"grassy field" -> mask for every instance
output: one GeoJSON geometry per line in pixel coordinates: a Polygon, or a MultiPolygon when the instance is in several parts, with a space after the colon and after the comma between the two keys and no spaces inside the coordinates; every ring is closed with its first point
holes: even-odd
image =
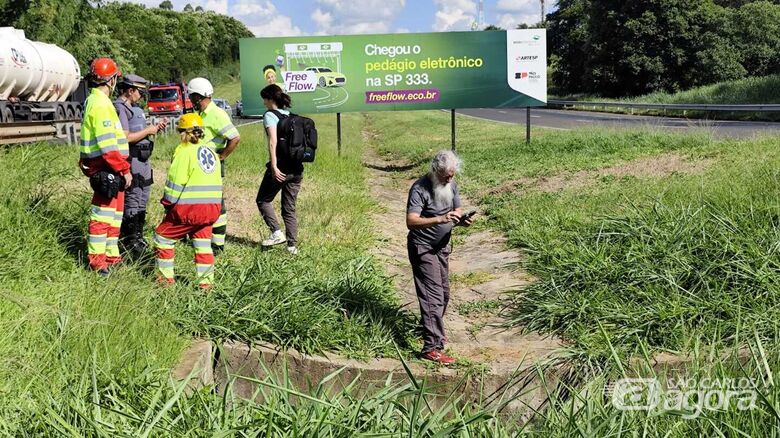
{"type": "Polygon", "coordinates": [[[762,77],[753,77],[703,86],[675,93],[668,93],[658,92],[635,98],[637,102],[660,103],[687,103],[710,104],[770,104],[777,103],[780,99],[778,92],[780,88],[780,74],[762,77]]]}
{"type": "MultiPolygon", "coordinates": [[[[124,265],[105,282],[85,270],[85,234],[89,201],[87,186],[75,167],[76,147],[16,146],[0,150],[0,239],[0,379],[0,434],[20,436],[258,436],[353,436],[359,433],[419,436],[596,436],[630,434],[677,436],[762,436],[780,419],[780,392],[772,377],[780,369],[777,243],[780,239],[780,154],[775,137],[748,141],[713,140],[707,132],[684,136],[662,132],[597,130],[584,132],[534,131],[531,145],[524,144],[521,128],[458,117],[458,150],[465,162],[460,189],[485,212],[477,226],[498,229],[525,255],[521,267],[538,278],[529,288],[513,296],[508,313],[516,325],[563,337],[569,344],[569,360],[575,371],[567,386],[550,389],[550,407],[519,431],[512,420],[472,407],[427,407],[425,390],[413,385],[379,388],[374,395],[303,393],[286,380],[265,379],[265,404],[235,401],[229,389],[223,397],[204,391],[186,397],[167,372],[191,336],[269,341],[307,351],[338,351],[357,358],[395,355],[397,345],[404,357],[417,348],[413,318],[399,309],[389,279],[369,250],[380,242],[369,214],[378,208],[370,197],[361,158],[365,147],[374,147],[387,156],[417,164],[408,175],[424,173],[433,152],[449,147],[449,113],[432,112],[348,114],[343,117],[343,157],[336,157],[334,117],[316,117],[321,142],[317,162],[307,168],[299,204],[301,220],[300,255],[292,258],[284,251],[260,251],[257,241],[267,234],[253,203],[266,157],[261,125],[241,126],[242,144],[228,162],[228,203],[231,214],[228,249],[217,261],[217,289],[205,296],[192,284],[194,269],[191,249],[178,245],[176,287],[162,290],[153,283],[148,261],[124,265]],[[662,415],[617,410],[604,395],[604,386],[620,376],[632,375],[629,357],[646,358],[658,351],[685,352],[695,357],[688,371],[694,378],[754,378],[755,406],[750,410],[708,410],[689,420],[691,407],[662,415]],[[740,362],[722,352],[734,347],[750,348],[740,362]]],[[[153,225],[161,218],[160,187],[175,141],[161,138],[155,151],[156,186],[149,206],[153,225]]],[[[497,303],[477,303],[462,311],[494,310],[497,303]]],[[[454,279],[464,285],[477,279],[461,276],[454,279]]],[[[654,375],[640,360],[640,374],[654,375]]]]}
{"type": "MultiPolygon", "coordinates": [[[[359,143],[336,158],[334,130],[325,119],[317,121],[323,131],[317,162],[306,170],[300,202],[300,255],[292,258],[284,250],[261,252],[258,241],[268,234],[253,203],[266,158],[264,133],[258,123],[240,128],[243,143],[228,162],[229,204],[238,218],[231,228],[245,227],[252,238],[231,238],[226,253],[217,259],[216,290],[205,296],[194,287],[194,266],[191,249],[180,243],[176,268],[180,280],[175,288],[161,289],[154,284],[151,260],[125,264],[103,282],[85,269],[85,240],[89,203],[88,185],[76,168],[77,148],[70,146],[31,145],[6,148],[0,154],[0,162],[6,170],[0,177],[1,192],[0,233],[4,243],[0,252],[0,331],[3,341],[0,347],[0,425],[19,425],[25,412],[43,412],[48,403],[87,395],[95,383],[91,375],[110,380],[139,375],[144,371],[170,368],[192,335],[273,342],[307,351],[338,351],[353,357],[395,356],[397,344],[405,351],[414,350],[413,318],[399,309],[388,277],[368,251],[378,241],[368,216],[376,207],[367,193],[359,143]]],[[[150,215],[147,238],[161,218],[161,186],[176,140],[158,139],[153,162],[157,180],[150,203],[150,215]]],[[[359,123],[351,123],[350,138],[359,138],[359,123]]],[[[360,122],[360,116],[346,118],[360,122]]]]}
{"type": "Polygon", "coordinates": [[[240,82],[226,82],[215,85],[214,96],[216,98],[222,98],[228,101],[231,106],[234,106],[236,101],[242,99],[241,95],[241,91],[240,82]]]}
{"type": "MultiPolygon", "coordinates": [[[[634,98],[629,98],[620,100],[603,98],[595,96],[578,96],[573,100],[608,102],[652,103],[667,104],[776,104],[780,99],[778,92],[780,88],[780,74],[762,77],[753,77],[703,86],[674,93],[657,92],[634,98]]],[[[728,113],[722,112],[678,111],[632,110],[608,107],[599,110],[618,113],[685,116],[695,118],[779,121],[780,117],[775,113],[752,113],[740,112],[728,113]]],[[[589,106],[581,109],[590,109],[589,106]]],[[[567,100],[571,98],[561,98],[567,100]]]]}
{"type": "MultiPolygon", "coordinates": [[[[775,137],[754,141],[715,141],[705,132],[693,135],[635,131],[596,131],[572,133],[538,131],[529,146],[522,141],[521,129],[464,118],[458,120],[459,151],[465,161],[461,189],[486,209],[488,225],[506,232],[511,245],[521,248],[526,256],[522,266],[539,279],[515,298],[513,313],[516,323],[533,330],[554,333],[571,342],[572,352],[590,364],[611,364],[606,360],[616,353],[623,359],[639,353],[642,343],[652,350],[686,351],[698,342],[738,345],[737,333],[757,333],[766,339],[775,333],[780,315],[780,296],[777,252],[780,187],[779,160],[775,137]]],[[[384,153],[421,164],[413,173],[420,173],[434,151],[448,146],[448,114],[439,112],[369,115],[384,153]]]]}

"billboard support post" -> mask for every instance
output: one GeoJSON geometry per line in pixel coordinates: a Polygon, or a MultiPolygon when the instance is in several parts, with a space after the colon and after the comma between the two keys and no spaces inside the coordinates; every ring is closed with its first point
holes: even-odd
{"type": "Polygon", "coordinates": [[[338,155],[340,158],[341,154],[341,143],[342,145],[341,138],[341,113],[336,113],[337,135],[337,141],[338,155]]]}
{"type": "Polygon", "coordinates": [[[527,107],[526,116],[526,144],[530,144],[531,132],[531,107],[527,107]]]}
{"type": "Polygon", "coordinates": [[[451,150],[454,151],[456,150],[456,144],[455,123],[455,109],[451,109],[451,150]]]}

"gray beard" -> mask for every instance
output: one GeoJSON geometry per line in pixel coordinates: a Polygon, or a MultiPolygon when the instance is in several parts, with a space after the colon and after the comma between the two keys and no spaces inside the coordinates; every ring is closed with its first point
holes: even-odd
{"type": "Polygon", "coordinates": [[[454,192],[451,183],[443,184],[440,183],[435,175],[432,176],[434,198],[435,202],[440,205],[447,206],[451,206],[453,201],[454,196],[454,192]]]}

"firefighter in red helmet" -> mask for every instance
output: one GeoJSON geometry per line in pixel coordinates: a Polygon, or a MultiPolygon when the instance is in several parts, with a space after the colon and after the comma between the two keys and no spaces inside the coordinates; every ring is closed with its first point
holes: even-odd
{"type": "Polygon", "coordinates": [[[89,224],[88,255],[90,268],[102,276],[109,275],[109,267],[121,261],[118,245],[118,240],[123,213],[124,201],[124,189],[130,186],[132,179],[130,170],[128,142],[110,97],[121,74],[115,62],[109,58],[97,58],[91,62],[87,77],[91,90],[85,104],[80,135],[80,157],[79,164],[83,173],[90,178],[90,183],[93,193],[89,224]]]}

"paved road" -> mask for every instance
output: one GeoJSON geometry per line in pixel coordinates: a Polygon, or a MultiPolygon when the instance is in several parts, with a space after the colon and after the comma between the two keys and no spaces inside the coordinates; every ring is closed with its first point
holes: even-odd
{"type": "MultiPolygon", "coordinates": [[[[567,110],[539,109],[531,108],[531,123],[533,127],[544,127],[553,129],[572,130],[593,126],[624,127],[654,127],[666,130],[684,131],[705,130],[711,130],[716,137],[748,138],[757,135],[780,135],[780,123],[766,122],[722,121],[629,115],[567,110]]],[[[498,121],[525,125],[526,119],[526,108],[516,109],[467,109],[457,110],[458,114],[498,121]]]]}

